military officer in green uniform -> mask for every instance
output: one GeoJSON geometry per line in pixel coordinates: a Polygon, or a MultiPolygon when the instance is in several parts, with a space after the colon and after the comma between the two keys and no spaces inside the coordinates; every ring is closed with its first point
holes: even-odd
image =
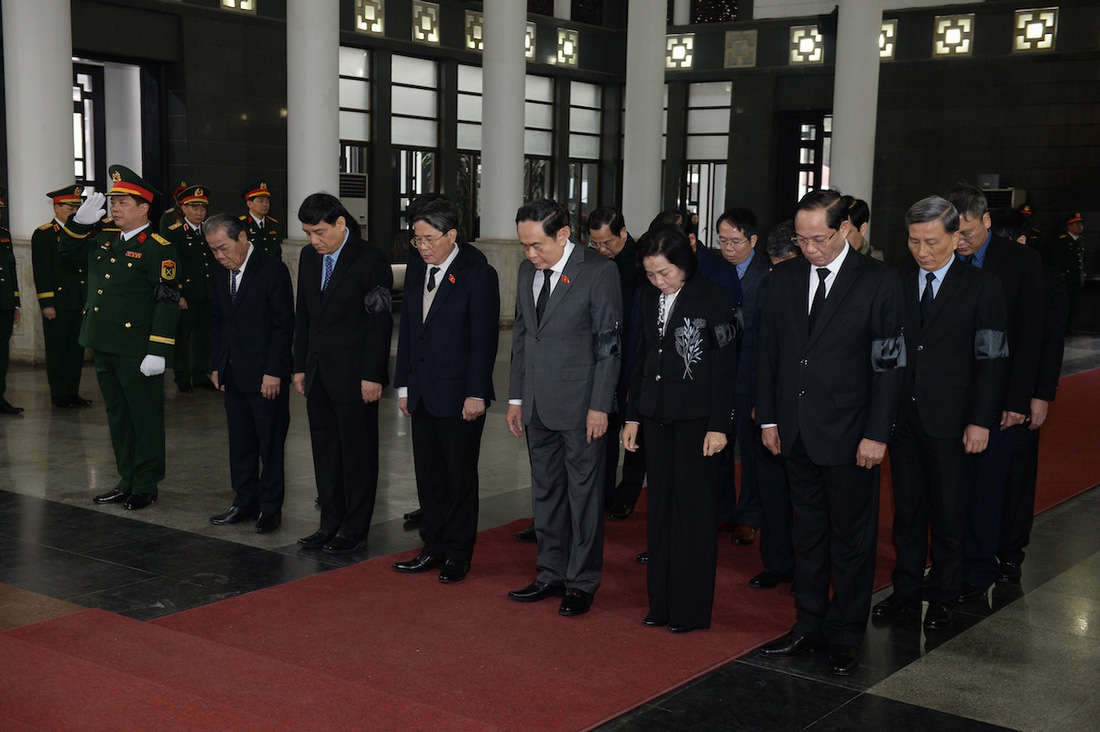
{"type": "Polygon", "coordinates": [[[149,210],[157,191],[137,174],[121,165],[110,166],[111,187],[108,192],[112,226],[102,224],[104,194],[93,192],[64,226],[59,246],[65,256],[88,256],[88,291],[79,343],[94,350],[95,370],[106,407],[111,437],[120,479],[114,489],[94,497],[96,504],[121,503],[125,509],[141,509],[156,501],[158,483],[165,476],[164,373],[166,359],[172,353],[179,316],[178,258],[174,247],[151,229],[149,210]]]}
{"type": "Polygon", "coordinates": [[[1052,265],[1064,274],[1069,302],[1067,317],[1067,331],[1073,332],[1074,315],[1086,274],[1084,241],[1082,237],[1084,230],[1083,216],[1078,212],[1074,212],[1065,218],[1065,232],[1059,235],[1052,247],[1052,265]]]}
{"type": "Polygon", "coordinates": [[[78,395],[85,350],[78,341],[86,295],[87,258],[62,257],[58,246],[65,222],[81,206],[83,187],[73,184],[46,194],[52,200],[54,219],[38,227],[32,236],[32,260],[34,280],[42,316],[46,355],[47,376],[53,405],[64,408],[89,406],[92,402],[78,395]]]}
{"type": "Polygon", "coordinates": [[[181,180],[177,186],[172,190],[172,201],[173,205],[162,214],[159,221],[158,231],[162,236],[167,237],[167,233],[172,225],[182,222],[182,215],[180,207],[179,198],[180,194],[188,187],[186,181],[181,180]]]}
{"type": "Polygon", "coordinates": [[[194,388],[215,389],[209,377],[212,310],[211,252],[204,238],[203,226],[209,202],[206,189],[198,185],[188,187],[177,196],[178,206],[183,216],[183,221],[170,226],[166,238],[175,248],[180,258],[180,267],[177,276],[181,283],[180,317],[173,360],[175,382],[181,392],[190,393],[194,388]]]}
{"type": "Polygon", "coordinates": [[[244,225],[248,240],[255,246],[281,260],[281,243],[284,237],[282,228],[278,221],[269,215],[271,195],[267,181],[259,180],[248,185],[241,193],[249,212],[238,218],[244,225]]]}
{"type": "Polygon", "coordinates": [[[4,227],[7,202],[7,192],[0,186],[0,414],[20,414],[24,409],[10,405],[4,397],[6,389],[6,378],[9,360],[9,344],[15,324],[20,322],[20,304],[15,257],[10,232],[4,227]]]}

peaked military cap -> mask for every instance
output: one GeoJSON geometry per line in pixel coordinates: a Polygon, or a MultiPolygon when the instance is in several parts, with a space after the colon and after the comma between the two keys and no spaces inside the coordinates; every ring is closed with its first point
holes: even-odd
{"type": "Polygon", "coordinates": [[[1066,219],[1065,223],[1067,226],[1074,223],[1082,222],[1083,220],[1081,213],[1076,212],[1069,215],[1066,219]]]}
{"type": "Polygon", "coordinates": [[[107,191],[107,195],[131,195],[138,196],[152,205],[153,200],[160,192],[133,171],[123,165],[111,165],[108,170],[111,181],[111,188],[107,191]]]}
{"type": "Polygon", "coordinates": [[[271,195],[267,182],[263,180],[258,180],[251,183],[242,190],[241,195],[246,200],[259,196],[266,196],[270,197],[271,195]]]}
{"type": "Polygon", "coordinates": [[[203,186],[195,185],[186,188],[177,194],[177,199],[181,205],[196,204],[209,205],[209,200],[207,191],[203,186]]]}
{"type": "Polygon", "coordinates": [[[46,194],[54,204],[69,204],[80,205],[82,201],[83,186],[77,184],[73,184],[50,192],[46,194]]]}

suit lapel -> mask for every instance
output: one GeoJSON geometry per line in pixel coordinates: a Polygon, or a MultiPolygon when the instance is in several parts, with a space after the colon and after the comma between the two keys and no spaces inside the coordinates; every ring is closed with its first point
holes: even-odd
{"type": "MultiPolygon", "coordinates": [[[[950,309],[952,300],[966,289],[967,268],[972,266],[956,258],[953,262],[940,286],[932,305],[927,322],[922,327],[932,324],[942,312],[950,309]]],[[[919,306],[919,299],[917,300],[917,322],[920,323],[919,306]]]]}
{"type": "Polygon", "coordinates": [[[443,274],[437,286],[437,291],[427,314],[422,318],[425,329],[433,318],[444,306],[445,301],[455,288],[458,280],[462,275],[466,262],[466,252],[461,248],[445,274],[443,274]]]}
{"type": "Polygon", "coordinates": [[[575,244],[572,253],[564,268],[557,284],[552,291],[540,324],[540,328],[549,320],[557,306],[567,294],[580,271],[582,262],[585,256],[583,248],[575,244]]]}
{"type": "MultiPolygon", "coordinates": [[[[826,298],[815,323],[815,327],[808,335],[812,343],[827,325],[854,282],[857,278],[861,264],[859,260],[860,255],[853,249],[849,248],[845,259],[826,298]]],[[[807,268],[807,279],[810,273],[807,268]]]]}
{"type": "MultiPolygon", "coordinates": [[[[333,272],[326,289],[321,298],[321,311],[331,298],[331,294],[338,285],[345,272],[352,268],[353,263],[359,252],[359,242],[353,235],[349,235],[348,239],[345,243],[335,264],[333,272]]],[[[323,270],[323,254],[320,258],[320,263],[323,270]]]]}
{"type": "MultiPolygon", "coordinates": [[[[236,299],[230,295],[230,301],[232,309],[236,310],[239,306],[246,292],[251,290],[250,285],[256,277],[260,275],[263,267],[262,261],[259,257],[255,256],[258,250],[255,250],[249,262],[246,272],[247,275],[240,279],[237,290],[236,299]]],[[[225,269],[227,280],[231,280],[231,272],[225,269]]],[[[228,285],[226,292],[230,292],[228,285]]]]}
{"type": "Polygon", "coordinates": [[[904,270],[902,275],[906,306],[908,317],[908,322],[915,324],[918,334],[923,327],[920,309],[920,302],[923,292],[920,286],[924,271],[915,266],[909,266],[904,270]],[[916,288],[916,294],[913,293],[916,288]]]}

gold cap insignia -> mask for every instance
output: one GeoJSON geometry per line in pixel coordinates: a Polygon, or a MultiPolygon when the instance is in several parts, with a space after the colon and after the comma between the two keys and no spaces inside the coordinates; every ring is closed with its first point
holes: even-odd
{"type": "Polygon", "coordinates": [[[121,182],[122,178],[120,173],[118,171],[114,171],[112,174],[112,180],[116,182],[121,182]]]}

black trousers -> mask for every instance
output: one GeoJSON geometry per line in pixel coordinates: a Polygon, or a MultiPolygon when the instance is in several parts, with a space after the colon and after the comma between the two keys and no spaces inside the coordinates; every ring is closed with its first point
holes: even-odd
{"type": "Polygon", "coordinates": [[[307,396],[307,413],[309,420],[316,481],[321,515],[320,529],[327,533],[338,532],[356,540],[365,537],[369,529],[375,503],[378,479],[378,402],[366,404],[359,400],[348,402],[336,402],[331,399],[321,377],[318,373],[307,396]]]}
{"type": "Polygon", "coordinates": [[[430,414],[421,403],[411,415],[411,430],[417,490],[423,516],[419,529],[425,552],[434,555],[443,555],[452,560],[468,562],[471,558],[477,531],[479,482],[478,467],[481,440],[486,416],[468,422],[461,417],[440,417],[430,414]]]}
{"type": "Polygon", "coordinates": [[[648,550],[647,579],[651,618],[698,628],[710,628],[714,594],[717,557],[717,511],[720,456],[703,457],[703,445],[709,418],[662,423],[648,418],[641,423],[647,443],[648,502],[647,546],[648,550]]]}
{"type": "Polygon", "coordinates": [[[1034,518],[1039,450],[1039,430],[1029,430],[1025,425],[1015,433],[1011,451],[1009,475],[1002,510],[1002,520],[997,555],[1000,560],[1012,562],[1019,565],[1023,562],[1025,554],[1024,549],[1029,543],[1034,518]]]}
{"type": "Polygon", "coordinates": [[[932,568],[929,576],[928,595],[931,601],[948,602],[961,594],[962,572],[962,546],[965,533],[972,460],[965,452],[960,434],[950,438],[934,438],[925,431],[914,403],[906,402],[901,405],[890,450],[895,506],[893,533],[897,551],[897,560],[892,576],[895,591],[918,603],[923,597],[924,570],[929,553],[929,533],[931,537],[932,568]]]}
{"type": "Polygon", "coordinates": [[[785,463],[794,513],[793,532],[795,558],[797,617],[793,632],[833,644],[859,646],[863,638],[870,609],[876,549],[879,496],[878,469],[868,470],[857,466],[853,449],[852,462],[834,466],[823,466],[810,461],[799,435],[785,463]],[[835,591],[830,600],[830,581],[835,591]]]}
{"type": "Polygon", "coordinates": [[[608,509],[618,503],[622,503],[633,509],[640,495],[646,475],[643,439],[640,431],[638,435],[638,450],[633,452],[623,450],[622,480],[617,482],[620,446],[619,435],[624,422],[622,413],[609,413],[609,426],[607,434],[607,444],[605,486],[605,504],[608,509]]]}
{"type": "Polygon", "coordinates": [[[988,448],[974,459],[966,536],[964,541],[963,582],[974,585],[985,586],[993,584],[999,572],[997,557],[1004,497],[1007,485],[1013,442],[1018,431],[1026,429],[1026,425],[1018,425],[1003,431],[997,426],[991,428],[988,448]]]}
{"type": "Polygon", "coordinates": [[[47,377],[51,393],[51,398],[55,400],[78,395],[84,358],[84,348],[79,343],[79,334],[82,323],[83,314],[79,311],[58,311],[53,320],[42,319],[44,340],[46,352],[47,377]]]}
{"type": "Polygon", "coordinates": [[[250,512],[274,513],[281,510],[284,498],[284,448],[290,420],[289,407],[290,384],[284,379],[278,396],[273,400],[264,398],[258,391],[240,391],[233,376],[232,366],[228,366],[223,374],[219,374],[220,383],[224,385],[225,408],[228,424],[231,484],[236,494],[233,505],[250,512]]]}

